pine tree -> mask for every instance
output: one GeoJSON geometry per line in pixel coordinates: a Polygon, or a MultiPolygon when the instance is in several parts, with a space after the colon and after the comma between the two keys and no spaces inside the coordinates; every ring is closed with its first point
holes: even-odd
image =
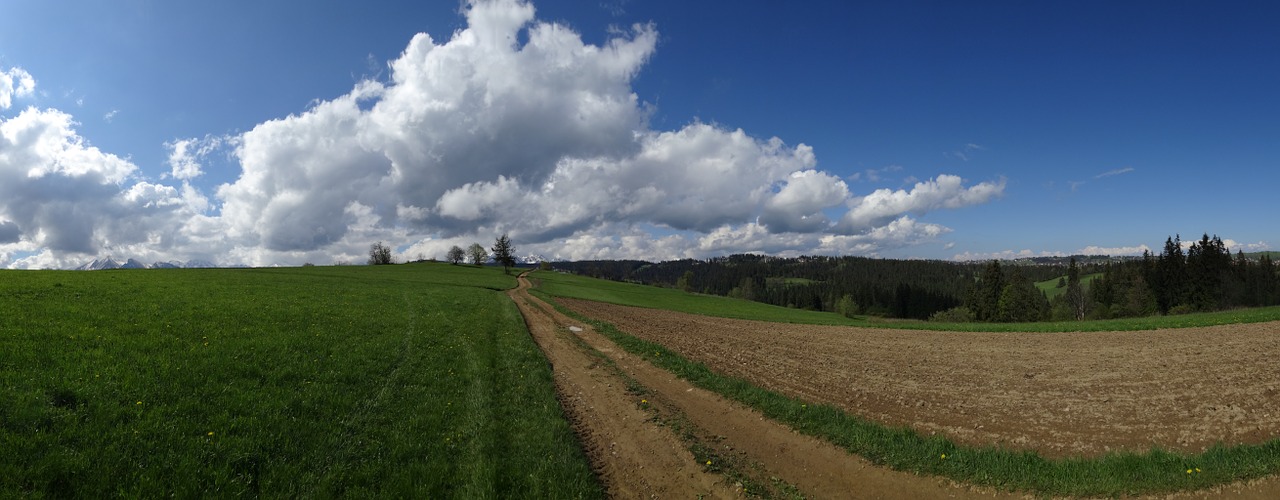
{"type": "Polygon", "coordinates": [[[1155,292],[1158,308],[1162,314],[1167,314],[1172,309],[1186,302],[1185,286],[1187,281],[1186,272],[1186,261],[1181,246],[1180,235],[1167,239],[1163,250],[1155,264],[1155,279],[1150,282],[1155,292]]]}
{"type": "Polygon", "coordinates": [[[1077,263],[1074,257],[1070,259],[1067,278],[1068,284],[1066,295],[1066,299],[1076,320],[1084,320],[1087,310],[1086,298],[1084,294],[1077,263]]]}
{"type": "Polygon", "coordinates": [[[1005,287],[1003,273],[998,260],[992,260],[983,272],[979,281],[974,288],[971,300],[970,307],[978,321],[996,321],[999,314],[999,301],[1005,287]]]}
{"type": "Polygon", "coordinates": [[[503,233],[500,237],[497,238],[494,245],[491,249],[493,253],[493,258],[499,263],[503,265],[505,273],[509,274],[511,268],[515,266],[514,249],[511,244],[510,240],[507,233],[503,233]]]}
{"type": "Polygon", "coordinates": [[[1048,311],[1048,302],[1043,292],[1038,289],[1033,282],[1024,277],[1020,269],[1015,268],[1003,290],[999,302],[999,309],[998,320],[1006,322],[1030,322],[1039,321],[1045,317],[1048,311]]]}

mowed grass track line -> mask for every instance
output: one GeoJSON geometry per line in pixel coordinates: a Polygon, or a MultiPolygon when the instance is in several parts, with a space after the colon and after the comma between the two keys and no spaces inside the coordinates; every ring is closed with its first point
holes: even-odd
{"type": "Polygon", "coordinates": [[[1090,321],[1012,323],[940,323],[912,320],[848,318],[835,313],[787,308],[751,301],[718,296],[686,293],[680,290],[605,280],[561,273],[538,272],[530,276],[538,290],[555,296],[584,299],[621,305],[669,310],[718,317],[801,324],[853,326],[937,331],[994,332],[1064,332],[1087,331],[1127,331],[1212,326],[1216,325],[1280,321],[1280,306],[1177,315],[1090,321]]]}
{"type": "Polygon", "coordinates": [[[0,272],[0,451],[0,496],[204,496],[208,495],[466,497],[599,497],[602,492],[556,400],[550,370],[527,332],[516,308],[501,291],[516,284],[499,270],[431,264],[415,265],[265,269],[0,272]]]}

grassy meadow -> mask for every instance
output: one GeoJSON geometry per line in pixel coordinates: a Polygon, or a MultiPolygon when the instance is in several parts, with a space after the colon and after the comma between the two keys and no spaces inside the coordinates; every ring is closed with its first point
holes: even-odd
{"type": "Polygon", "coordinates": [[[835,313],[788,308],[734,298],[688,293],[681,290],[605,280],[563,273],[537,272],[531,276],[540,291],[553,296],[585,299],[622,305],[666,310],[719,317],[803,324],[857,326],[864,327],[948,331],[1015,332],[1128,331],[1168,328],[1198,327],[1229,324],[1280,321],[1280,306],[1188,314],[1089,321],[1010,323],[946,323],[867,317],[848,318],[835,313]]]}
{"type": "Polygon", "coordinates": [[[603,494],[556,400],[549,367],[530,337],[514,304],[500,291],[516,284],[499,269],[427,264],[389,266],[93,271],[0,271],[0,497],[207,496],[271,495],[292,497],[377,496],[418,497],[597,497],[603,494]]]}
{"type": "MultiPolygon", "coordinates": [[[[1053,279],[1033,283],[1039,290],[1045,293],[1046,297],[1050,300],[1066,292],[1067,287],[1058,287],[1059,277],[1053,279]]],[[[1087,292],[1089,287],[1093,281],[1103,276],[1103,273],[1093,273],[1082,275],[1080,279],[1083,289],[1087,292]]]]}

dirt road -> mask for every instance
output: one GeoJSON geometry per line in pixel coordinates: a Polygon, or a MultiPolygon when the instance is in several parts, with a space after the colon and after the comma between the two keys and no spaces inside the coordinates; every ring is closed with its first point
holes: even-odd
{"type": "Polygon", "coordinates": [[[828,443],[795,432],[752,411],[694,386],[621,350],[593,329],[561,314],[547,304],[527,293],[528,281],[521,276],[519,288],[508,292],[523,314],[531,334],[550,361],[562,402],[610,495],[616,498],[695,498],[701,495],[718,498],[741,497],[744,493],[722,475],[710,473],[706,464],[699,464],[669,426],[660,425],[643,406],[651,404],[682,416],[703,434],[718,437],[715,444],[764,468],[766,477],[776,477],[796,487],[809,498],[967,498],[1005,496],[992,491],[953,485],[945,479],[922,477],[877,467],[828,443]],[[610,359],[620,371],[646,389],[644,405],[627,388],[627,381],[607,365],[610,359]]]}
{"type": "Polygon", "coordinates": [[[745,378],[758,385],[811,401],[829,403],[883,424],[910,426],[924,433],[941,433],[961,443],[1031,449],[1049,457],[1100,455],[1115,448],[1143,452],[1152,446],[1197,453],[1216,443],[1259,443],[1280,435],[1280,322],[1136,332],[1043,333],[961,333],[796,325],[724,319],[563,298],[564,305],[584,315],[612,323],[625,332],[664,345],[719,372],[745,378]]]}

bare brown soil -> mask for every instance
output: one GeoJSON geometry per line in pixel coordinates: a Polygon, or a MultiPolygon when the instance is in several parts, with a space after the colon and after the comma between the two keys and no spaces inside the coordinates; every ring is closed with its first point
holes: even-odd
{"type": "Polygon", "coordinates": [[[797,325],[718,318],[560,298],[562,304],[586,316],[610,322],[629,334],[662,344],[721,373],[745,378],[752,383],[809,401],[832,404],[876,422],[912,427],[925,434],[940,433],[960,443],[1034,450],[1048,457],[1101,455],[1110,450],[1145,451],[1153,446],[1185,452],[1200,452],[1214,444],[1258,443],[1280,436],[1280,322],[1132,332],[1046,333],[962,333],[797,325]]]}
{"type": "Polygon", "coordinates": [[[717,437],[715,445],[754,462],[767,471],[766,477],[776,477],[793,485],[809,498],[960,498],[1006,496],[993,491],[954,485],[949,481],[880,468],[829,443],[797,433],[749,409],[701,389],[624,351],[590,328],[559,313],[540,300],[527,294],[528,281],[521,277],[519,288],[509,292],[524,316],[530,332],[551,363],[562,402],[611,498],[695,498],[703,495],[718,498],[742,496],[745,492],[697,462],[670,428],[650,419],[635,395],[628,392],[624,378],[605,365],[601,355],[648,391],[644,397],[676,412],[699,430],[699,434],[717,437]]]}

